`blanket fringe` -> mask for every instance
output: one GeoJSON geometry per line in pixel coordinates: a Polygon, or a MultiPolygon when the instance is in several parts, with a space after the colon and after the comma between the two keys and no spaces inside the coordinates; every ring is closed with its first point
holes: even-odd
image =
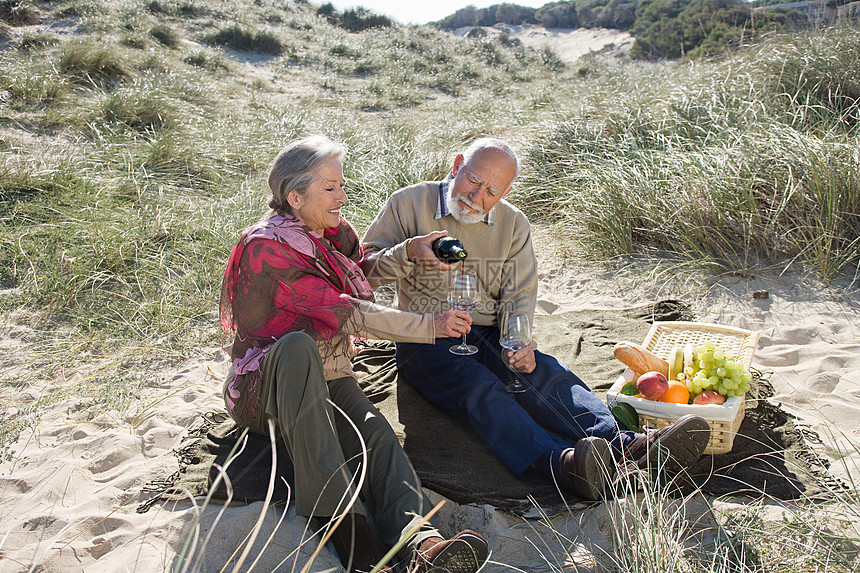
{"type": "Polygon", "coordinates": [[[140,494],[154,493],[154,495],[139,504],[136,509],[138,514],[146,513],[156,502],[169,500],[171,496],[182,494],[176,488],[182,476],[190,466],[200,463],[199,453],[201,444],[211,430],[225,421],[228,417],[227,412],[208,412],[201,415],[192,426],[178,448],[172,450],[179,463],[179,469],[165,477],[156,477],[142,486],[140,494]]]}

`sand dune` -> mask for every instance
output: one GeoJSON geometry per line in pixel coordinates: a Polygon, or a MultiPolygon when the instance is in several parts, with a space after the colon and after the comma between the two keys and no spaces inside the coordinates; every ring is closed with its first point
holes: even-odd
{"type": "MultiPolygon", "coordinates": [[[[160,503],[142,515],[136,512],[143,484],[177,470],[174,450],[204,412],[222,407],[219,391],[226,364],[217,349],[208,349],[176,368],[157,373],[152,382],[152,396],[168,396],[141,420],[134,417],[141,412],[106,413],[86,422],[86,413],[75,413],[75,397],[53,405],[44,411],[36,427],[25,430],[0,465],[0,571],[25,571],[35,562],[48,571],[159,571],[177,566],[184,542],[197,530],[199,545],[209,531],[216,531],[204,551],[210,571],[226,563],[258,519],[263,504],[233,505],[219,515],[224,506],[214,503],[201,514],[196,502],[160,503]]],[[[762,335],[753,366],[771,373],[777,400],[821,436],[820,452],[834,461],[832,472],[846,479],[860,479],[860,323],[857,295],[815,285],[800,276],[744,281],[733,279],[682,286],[684,293],[662,281],[645,282],[633,275],[554,271],[543,276],[539,305],[546,313],[585,308],[611,308],[676,295],[690,303],[701,320],[759,330],[762,335]],[[766,299],[754,298],[752,292],[769,291],[766,299]]],[[[528,567],[540,566],[558,546],[541,521],[529,521],[486,507],[447,504],[440,512],[448,534],[468,526],[489,535],[495,561],[528,567]]],[[[295,556],[292,551],[307,537],[305,520],[289,509],[281,525],[282,508],[270,508],[248,563],[254,559],[272,531],[276,531],[256,570],[300,570],[314,549],[314,538],[295,556]]],[[[609,544],[601,506],[583,506],[554,520],[554,527],[568,535],[580,566],[594,559],[593,548],[609,544]]],[[[339,560],[325,548],[314,562],[311,571],[340,570],[339,560]]],[[[3,345],[14,345],[14,339],[6,337],[3,345]]],[[[442,498],[430,491],[433,502],[442,498]]]]}
{"type": "Polygon", "coordinates": [[[573,63],[583,56],[593,52],[599,52],[617,55],[624,55],[633,44],[634,38],[629,32],[610,29],[549,29],[533,26],[505,26],[500,28],[512,38],[520,40],[524,45],[537,49],[549,48],[564,62],[573,63]]]}

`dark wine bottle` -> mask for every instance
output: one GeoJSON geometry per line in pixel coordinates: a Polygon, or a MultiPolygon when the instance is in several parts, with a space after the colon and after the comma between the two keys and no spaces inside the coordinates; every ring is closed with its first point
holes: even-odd
{"type": "Polygon", "coordinates": [[[441,237],[432,243],[432,248],[435,255],[443,262],[449,264],[454,264],[466,260],[468,255],[462,244],[457,238],[451,237],[441,237]]]}

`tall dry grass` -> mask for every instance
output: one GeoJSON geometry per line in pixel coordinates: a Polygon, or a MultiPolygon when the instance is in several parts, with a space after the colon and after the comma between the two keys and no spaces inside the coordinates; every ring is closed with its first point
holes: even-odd
{"type": "Polygon", "coordinates": [[[719,272],[748,273],[763,266],[810,265],[829,281],[846,272],[857,274],[860,257],[860,207],[858,122],[860,111],[852,55],[860,51],[860,34],[853,28],[839,28],[810,36],[776,37],[736,57],[711,64],[698,63],[690,69],[677,68],[660,91],[647,79],[654,66],[595,64],[597,74],[622,76],[630,85],[647,86],[640,98],[625,96],[620,104],[603,100],[598,112],[588,108],[577,114],[561,114],[542,125],[529,150],[529,169],[523,182],[526,207],[534,219],[555,223],[578,239],[584,249],[598,256],[628,255],[646,247],[676,254],[719,272]]]}

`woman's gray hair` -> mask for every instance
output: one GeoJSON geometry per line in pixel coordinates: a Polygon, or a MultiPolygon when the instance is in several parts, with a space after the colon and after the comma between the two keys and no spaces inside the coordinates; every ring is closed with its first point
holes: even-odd
{"type": "Polygon", "coordinates": [[[292,210],[287,200],[288,193],[293,190],[301,195],[305,194],[308,188],[319,176],[316,169],[331,158],[343,159],[347,151],[346,145],[332,140],[322,135],[314,135],[297,140],[287,145],[275,158],[270,169],[268,181],[272,196],[268,206],[276,211],[292,214],[292,210]]]}

